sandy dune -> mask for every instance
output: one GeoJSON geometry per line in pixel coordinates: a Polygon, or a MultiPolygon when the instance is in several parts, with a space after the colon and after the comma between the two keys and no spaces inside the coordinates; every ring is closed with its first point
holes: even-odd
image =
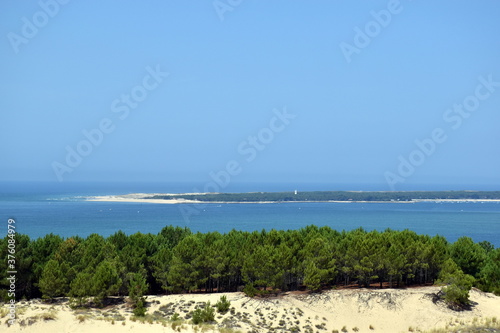
{"type": "Polygon", "coordinates": [[[272,331],[289,332],[336,332],[342,332],[343,327],[348,332],[416,332],[439,328],[459,329],[461,325],[480,323],[500,315],[500,297],[475,290],[471,291],[471,300],[475,303],[471,311],[456,312],[439,303],[433,303],[431,294],[439,291],[438,287],[423,287],[403,290],[388,289],[376,290],[359,289],[331,291],[320,294],[292,293],[269,299],[249,298],[241,293],[209,294],[190,294],[148,297],[148,315],[144,321],[133,320],[130,308],[124,303],[108,307],[104,309],[72,310],[66,301],[53,305],[44,304],[37,300],[17,303],[18,321],[7,329],[6,316],[1,319],[2,323],[0,331],[5,332],[34,332],[38,333],[73,332],[176,332],[220,332],[268,332],[272,331]],[[226,295],[231,302],[232,310],[223,315],[216,313],[216,324],[201,326],[193,326],[188,318],[174,323],[169,320],[175,312],[182,318],[187,318],[192,310],[208,301],[215,304],[221,295],[226,295]],[[42,317],[55,317],[46,320],[42,317]]]}
{"type": "MultiPolygon", "coordinates": [[[[131,193],[133,194],[116,195],[98,196],[88,197],[87,201],[113,202],[146,203],[174,204],[185,203],[197,203],[198,201],[179,198],[175,198],[175,194],[171,194],[149,193],[151,194],[143,193],[131,193]],[[146,199],[147,197],[156,196],[154,195],[172,196],[172,199],[146,199]]],[[[200,193],[191,193],[194,194],[202,194],[200,193]]]]}

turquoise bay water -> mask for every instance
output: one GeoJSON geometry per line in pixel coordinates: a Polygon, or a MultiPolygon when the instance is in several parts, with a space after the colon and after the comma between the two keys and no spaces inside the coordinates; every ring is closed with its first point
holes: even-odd
{"type": "MultiPolygon", "coordinates": [[[[182,205],[138,203],[85,202],[86,197],[94,195],[121,194],[139,192],[188,192],[193,190],[191,185],[182,184],[170,185],[167,189],[164,185],[132,186],[123,184],[107,185],[84,185],[59,188],[39,186],[35,188],[27,184],[10,185],[10,189],[4,186],[0,192],[0,219],[6,222],[8,218],[15,218],[18,232],[26,234],[33,238],[52,233],[67,237],[74,235],[87,236],[93,232],[108,236],[119,230],[131,234],[139,231],[145,233],[157,233],[166,225],[186,226],[192,230],[201,232],[212,231],[227,232],[232,229],[251,231],[265,229],[297,229],[310,224],[329,227],[339,230],[349,230],[362,227],[368,230],[382,230],[389,228],[398,230],[409,229],[419,233],[433,235],[439,234],[454,242],[459,236],[468,236],[477,241],[486,240],[500,248],[500,203],[438,203],[432,202],[410,203],[286,203],[264,204],[207,204],[196,208],[198,213],[187,217],[181,213],[182,205]]],[[[274,187],[277,192],[285,188],[274,187]]],[[[265,187],[264,191],[274,190],[265,187]]],[[[246,191],[242,188],[235,191],[246,191]]]]}

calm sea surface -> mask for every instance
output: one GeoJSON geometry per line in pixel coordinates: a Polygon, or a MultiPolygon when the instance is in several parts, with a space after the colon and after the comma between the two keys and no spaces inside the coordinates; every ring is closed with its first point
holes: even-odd
{"type": "MultiPolygon", "coordinates": [[[[251,231],[265,229],[297,229],[310,224],[330,227],[339,230],[349,230],[362,227],[368,230],[382,230],[389,228],[398,230],[409,229],[419,233],[432,235],[441,234],[452,242],[461,236],[468,236],[477,241],[486,240],[500,248],[500,203],[286,203],[264,204],[211,204],[196,206],[138,203],[114,203],[85,201],[88,196],[145,192],[167,192],[172,193],[193,192],[194,184],[82,184],[6,183],[0,183],[0,222],[5,223],[5,232],[8,218],[15,218],[18,232],[37,238],[51,232],[66,237],[74,235],[87,236],[94,232],[107,237],[120,229],[128,234],[139,232],[156,234],[166,225],[186,226],[195,231],[212,231],[227,232],[232,229],[251,231]]],[[[294,186],[280,185],[255,185],[233,188],[232,192],[260,191],[273,191],[294,190],[294,186]]],[[[302,185],[301,190],[332,190],[313,185],[309,187],[302,185]]]]}

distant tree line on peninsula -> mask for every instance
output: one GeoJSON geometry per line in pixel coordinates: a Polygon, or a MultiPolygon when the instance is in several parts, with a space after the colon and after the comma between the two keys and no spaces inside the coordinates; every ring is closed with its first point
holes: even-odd
{"type": "MultiPolygon", "coordinates": [[[[224,234],[218,232],[194,233],[187,228],[168,226],[155,235],[139,233],[128,235],[120,231],[106,238],[96,234],[83,238],[78,236],[65,238],[52,234],[36,239],[20,234],[16,234],[16,298],[50,298],[66,296],[79,306],[85,305],[91,296],[96,305],[112,295],[130,296],[138,306],[142,305],[146,294],[243,291],[251,296],[262,294],[302,289],[314,291],[345,285],[400,287],[440,282],[447,286],[443,291],[443,297],[449,297],[452,303],[467,303],[470,286],[500,294],[500,248],[495,249],[489,242],[476,243],[466,236],[451,244],[442,236],[420,235],[408,230],[367,231],[362,228],[350,231],[337,231],[330,228],[311,225],[298,230],[266,230],[250,232],[233,230],[224,234]]],[[[7,263],[4,259],[0,264],[0,284],[7,286],[7,263]]],[[[7,258],[8,241],[7,237],[0,239],[0,253],[7,258]]],[[[1,288],[0,298],[7,299],[6,288],[1,288]]]]}
{"type": "Polygon", "coordinates": [[[438,200],[443,199],[452,200],[465,200],[470,199],[483,200],[500,199],[500,191],[413,191],[395,192],[386,191],[376,192],[334,191],[312,191],[308,192],[261,192],[239,193],[218,193],[194,194],[154,195],[146,198],[151,199],[181,199],[194,200],[206,202],[283,202],[306,201],[394,201],[431,200],[438,200]]]}

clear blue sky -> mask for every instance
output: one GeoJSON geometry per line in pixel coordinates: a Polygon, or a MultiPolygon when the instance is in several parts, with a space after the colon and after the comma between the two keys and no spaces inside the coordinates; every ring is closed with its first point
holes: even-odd
{"type": "Polygon", "coordinates": [[[393,184],[393,189],[421,184],[500,184],[500,2],[492,0],[482,1],[249,1],[70,1],[63,5],[53,0],[29,1],[5,0],[0,3],[0,89],[0,180],[94,181],[103,180],[171,181],[210,180],[210,172],[224,171],[232,160],[232,181],[267,182],[307,182],[393,184]],[[109,133],[94,134],[94,145],[82,133],[101,127],[109,133]],[[68,147],[87,156],[68,158],[68,147]],[[464,104],[472,111],[453,109],[454,104],[464,104]],[[419,148],[415,139],[427,144],[419,148]],[[128,102],[122,98],[135,94],[128,102]]]}

